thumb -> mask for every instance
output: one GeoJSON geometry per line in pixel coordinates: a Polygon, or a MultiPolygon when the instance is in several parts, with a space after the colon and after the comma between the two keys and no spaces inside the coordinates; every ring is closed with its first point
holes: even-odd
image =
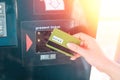
{"type": "Polygon", "coordinates": [[[80,46],[73,43],[67,43],[67,47],[71,50],[81,55],[81,56],[85,55],[82,53],[86,53],[85,52],[84,48],[80,47],[80,46]]]}

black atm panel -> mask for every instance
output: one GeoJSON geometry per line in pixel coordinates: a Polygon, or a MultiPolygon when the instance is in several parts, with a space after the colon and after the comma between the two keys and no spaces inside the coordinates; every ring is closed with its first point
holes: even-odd
{"type": "Polygon", "coordinates": [[[74,21],[72,20],[42,20],[38,21],[25,21],[21,23],[21,34],[22,48],[21,46],[22,50],[22,54],[23,64],[26,65],[35,66],[52,65],[61,64],[70,63],[69,57],[66,56],[50,49],[47,47],[46,46],[46,42],[47,42],[52,30],[55,28],[60,28],[65,31],[69,33],[70,29],[73,27],[74,21]]]}
{"type": "Polygon", "coordinates": [[[19,35],[21,35],[21,39],[20,42],[22,43],[19,43],[21,46],[22,59],[23,65],[37,66],[51,65],[62,64],[70,63],[72,62],[68,59],[70,58],[66,56],[50,49],[45,46],[45,44],[51,32],[54,28],[61,28],[62,30],[67,32],[70,33],[69,31],[74,27],[74,20],[70,18],[70,13],[71,15],[70,8],[72,5],[71,1],[65,0],[55,0],[57,1],[51,0],[18,0],[18,25],[20,30],[19,35]],[[41,35],[38,34],[41,33],[41,35]],[[54,3],[54,7],[53,5],[54,3]],[[42,39],[41,37],[42,35],[42,39]]]}

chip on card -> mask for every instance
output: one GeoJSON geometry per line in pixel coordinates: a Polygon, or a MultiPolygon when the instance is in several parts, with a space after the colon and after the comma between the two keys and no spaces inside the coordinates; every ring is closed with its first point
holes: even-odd
{"type": "Polygon", "coordinates": [[[61,53],[65,54],[66,56],[70,56],[70,57],[74,55],[75,52],[70,50],[69,48],[68,50],[67,43],[71,43],[80,44],[81,41],[80,40],[65,32],[59,29],[55,28],[51,33],[51,34],[47,43],[46,46],[61,53]]]}

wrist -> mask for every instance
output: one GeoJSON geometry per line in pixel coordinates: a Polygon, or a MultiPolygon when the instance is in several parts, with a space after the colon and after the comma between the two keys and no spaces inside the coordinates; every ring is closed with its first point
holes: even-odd
{"type": "Polygon", "coordinates": [[[104,72],[108,74],[112,79],[113,80],[120,80],[118,78],[120,75],[120,65],[115,62],[116,61],[108,60],[108,64],[106,64],[106,66],[104,68],[104,72]]]}

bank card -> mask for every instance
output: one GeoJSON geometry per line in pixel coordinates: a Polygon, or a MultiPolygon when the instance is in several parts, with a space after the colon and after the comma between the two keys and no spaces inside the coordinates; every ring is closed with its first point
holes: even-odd
{"type": "Polygon", "coordinates": [[[74,55],[76,53],[74,52],[69,49],[68,50],[67,43],[74,43],[79,45],[81,41],[82,40],[80,40],[65,32],[57,28],[55,28],[51,33],[51,34],[46,45],[48,47],[61,53],[65,54],[66,56],[70,56],[70,57],[74,55]]]}

